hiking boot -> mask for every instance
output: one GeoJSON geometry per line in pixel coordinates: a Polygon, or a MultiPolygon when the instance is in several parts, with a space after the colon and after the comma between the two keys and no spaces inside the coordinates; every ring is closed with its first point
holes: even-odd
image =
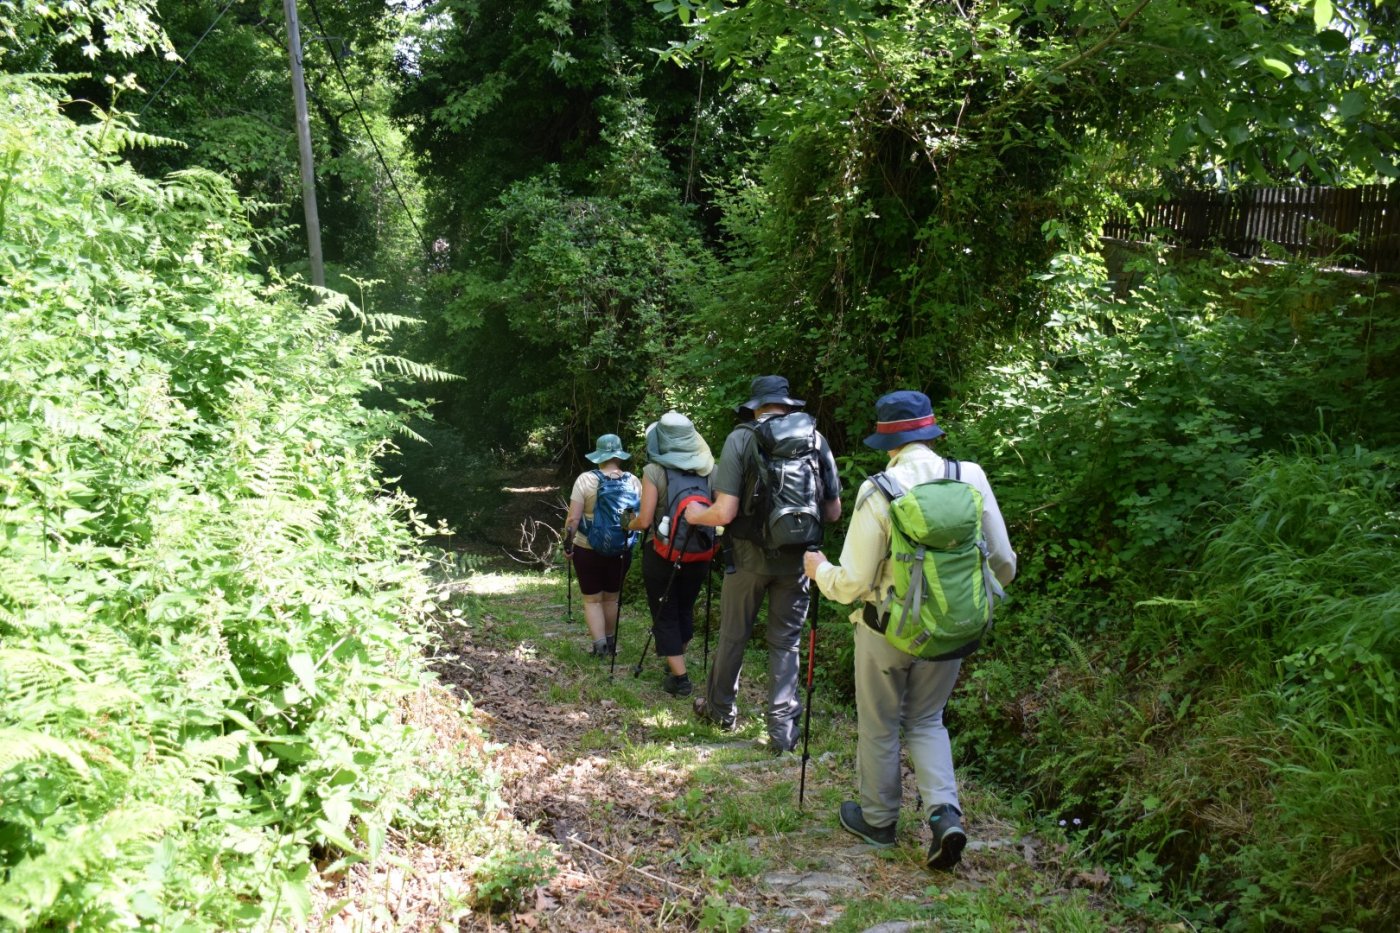
{"type": "Polygon", "coordinates": [[[608,656],[615,656],[617,652],[617,636],[614,634],[606,637],[608,656]]]}
{"type": "Polygon", "coordinates": [[[860,805],[851,800],[841,804],[839,811],[840,825],[849,832],[859,837],[868,844],[880,848],[893,847],[896,843],[896,824],[892,823],[883,827],[874,827],[865,822],[860,805]]]}
{"type": "Polygon", "coordinates": [[[662,689],[672,696],[681,697],[690,696],[693,690],[693,686],[687,674],[674,675],[669,672],[663,675],[662,684],[662,689]]]}
{"type": "Polygon", "coordinates": [[[610,658],[613,652],[610,649],[608,639],[603,638],[593,640],[591,652],[592,656],[605,659],[610,658]]]}
{"type": "Polygon", "coordinates": [[[930,816],[929,823],[933,837],[927,860],[928,867],[935,870],[948,871],[958,864],[967,841],[966,834],[961,823],[961,811],[947,803],[936,808],[930,816]]]}
{"type": "Polygon", "coordinates": [[[710,712],[706,698],[702,696],[696,698],[693,702],[693,711],[696,717],[705,723],[726,732],[735,730],[735,722],[733,718],[726,720],[714,718],[710,712]]]}

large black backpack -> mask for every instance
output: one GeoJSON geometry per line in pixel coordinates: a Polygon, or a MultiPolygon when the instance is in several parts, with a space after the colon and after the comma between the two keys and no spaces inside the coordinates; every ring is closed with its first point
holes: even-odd
{"type": "Polygon", "coordinates": [[[815,418],[804,412],[793,412],[745,425],[754,432],[754,460],[747,471],[752,485],[744,495],[742,511],[745,518],[736,531],[736,535],[757,543],[768,551],[800,551],[821,543],[822,531],[820,504],[822,494],[815,418]]]}

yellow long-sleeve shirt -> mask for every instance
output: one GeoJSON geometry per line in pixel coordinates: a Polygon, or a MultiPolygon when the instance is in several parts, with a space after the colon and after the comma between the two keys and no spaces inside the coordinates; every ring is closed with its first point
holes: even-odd
{"type": "MultiPolygon", "coordinates": [[[[844,604],[879,603],[893,585],[893,568],[889,559],[890,520],[889,503],[869,479],[858,490],[852,518],[838,564],[826,563],[818,567],[815,582],[824,596],[844,604]]],[[[975,463],[959,461],[960,479],[976,488],[983,496],[983,532],[987,543],[991,570],[1001,584],[1008,584],[1015,577],[1017,557],[1010,545],[1005,522],[984,471],[975,463]]],[[[925,444],[916,442],[903,447],[891,458],[886,472],[907,490],[920,483],[944,478],[946,462],[925,444]]],[[[852,622],[860,621],[864,606],[859,605],[850,617],[852,622]]]]}

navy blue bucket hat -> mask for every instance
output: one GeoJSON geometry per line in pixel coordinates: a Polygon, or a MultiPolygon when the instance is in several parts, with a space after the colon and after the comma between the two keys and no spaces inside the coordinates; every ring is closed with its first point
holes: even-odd
{"type": "Polygon", "coordinates": [[[864,443],[871,448],[888,451],[915,441],[929,441],[943,436],[945,432],[938,426],[928,397],[920,391],[902,390],[883,395],[876,403],[877,424],[875,433],[865,438],[864,443]]]}

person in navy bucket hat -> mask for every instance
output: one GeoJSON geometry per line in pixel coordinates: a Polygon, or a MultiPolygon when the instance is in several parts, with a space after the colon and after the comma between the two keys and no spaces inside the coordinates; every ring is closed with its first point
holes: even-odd
{"type": "Polygon", "coordinates": [[[875,433],[868,436],[863,443],[872,448],[887,451],[915,441],[931,441],[942,436],[946,433],[938,426],[929,398],[922,392],[905,390],[890,393],[879,399],[876,404],[877,424],[875,433]]]}
{"type": "Polygon", "coordinates": [[[788,379],[776,374],[752,378],[747,401],[734,407],[741,420],[727,437],[712,478],[713,504],[704,509],[696,502],[687,507],[685,517],[693,526],[724,526],[729,558],[721,591],[719,639],[705,685],[705,695],[694,700],[696,717],[726,731],[737,725],[739,684],[747,649],[761,607],[765,601],[769,610],[763,630],[768,649],[767,702],[764,712],[769,751],[777,756],[794,751],[799,740],[802,708],[799,686],[801,633],[812,599],[809,580],[802,573],[802,549],[767,548],[762,534],[767,516],[742,507],[752,505],[768,464],[783,458],[764,454],[760,434],[787,431],[810,438],[809,460],[814,480],[810,505],[822,525],[832,525],[841,518],[840,475],[829,444],[817,429],[814,418],[802,411],[805,401],[792,397],[788,379]]]}
{"type": "MultiPolygon", "coordinates": [[[[849,618],[854,624],[854,662],[857,727],[856,769],[859,799],[844,802],[837,811],[840,827],[879,848],[894,847],[901,800],[901,735],[909,753],[932,842],[925,861],[929,868],[947,871],[958,864],[967,841],[957,789],[949,734],[942,717],[957,680],[963,657],[977,647],[977,640],[949,654],[923,659],[902,651],[884,638],[894,581],[891,546],[891,501],[878,491],[877,478],[870,478],[858,490],[839,564],[833,564],[819,551],[804,556],[804,572],[830,600],[857,607],[849,618]]],[[[876,401],[876,427],[864,444],[887,453],[890,461],[880,480],[904,490],[953,477],[980,492],[987,565],[1000,584],[1009,584],[1016,572],[1016,556],[1010,545],[1004,520],[984,471],[977,463],[944,460],[929,444],[943,436],[928,398],[922,391],[902,390],[889,393],[876,401]]]]}

